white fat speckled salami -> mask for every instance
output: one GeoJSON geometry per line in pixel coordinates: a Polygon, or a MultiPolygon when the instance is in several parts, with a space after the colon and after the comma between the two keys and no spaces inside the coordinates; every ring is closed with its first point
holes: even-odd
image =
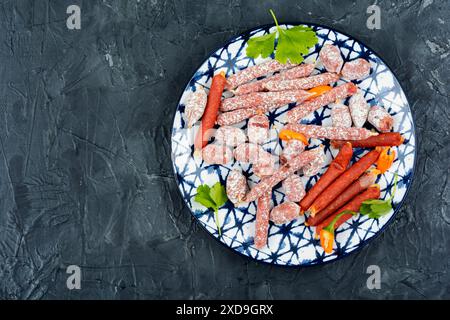
{"type": "Polygon", "coordinates": [[[270,219],[273,223],[278,224],[284,224],[290,222],[294,220],[300,216],[300,206],[294,202],[284,202],[273,208],[270,213],[270,219]]]}
{"type": "Polygon", "coordinates": [[[268,232],[269,224],[269,219],[271,204],[271,197],[272,193],[271,190],[260,197],[257,202],[257,208],[255,228],[255,234],[254,243],[256,248],[260,249],[264,247],[267,243],[268,232]]]}
{"type": "Polygon", "coordinates": [[[318,86],[332,84],[339,80],[339,75],[335,73],[324,73],[304,78],[289,80],[275,80],[269,81],[263,84],[264,89],[271,91],[299,90],[304,90],[313,88],[318,86]]]}
{"type": "Polygon", "coordinates": [[[388,132],[392,130],[394,121],[391,115],[383,108],[379,106],[373,106],[372,108],[371,106],[368,116],[368,120],[378,131],[383,132],[388,132]]]}
{"type": "Polygon", "coordinates": [[[323,147],[321,144],[321,146],[312,150],[313,151],[314,151],[316,156],[315,156],[314,160],[309,163],[302,168],[303,174],[308,177],[314,176],[314,175],[318,174],[320,170],[323,166],[326,160],[325,155],[323,151],[323,147]]]}
{"type": "Polygon", "coordinates": [[[218,144],[223,144],[230,147],[234,147],[241,144],[246,142],[247,138],[244,131],[242,129],[230,126],[221,126],[221,127],[217,129],[214,136],[215,138],[215,142],[220,143],[218,144]]]}
{"type": "Polygon", "coordinates": [[[319,54],[319,58],[327,71],[329,72],[333,72],[338,73],[341,69],[344,61],[341,55],[340,50],[339,48],[333,45],[329,44],[325,44],[322,48],[319,54]]]}
{"type": "Polygon", "coordinates": [[[285,142],[285,146],[282,151],[282,153],[280,157],[280,161],[283,165],[284,164],[290,161],[295,157],[299,156],[304,150],[305,149],[305,145],[300,141],[296,139],[291,139],[285,142]]]}
{"type": "Polygon", "coordinates": [[[356,94],[352,96],[349,100],[349,108],[353,123],[354,126],[359,128],[363,127],[363,126],[367,120],[368,115],[370,107],[366,101],[362,93],[361,92],[357,92],[356,94]]]}
{"type": "Polygon", "coordinates": [[[286,129],[291,130],[302,133],[308,137],[312,138],[316,138],[336,140],[359,140],[366,139],[372,136],[378,135],[378,133],[368,130],[364,128],[357,128],[353,127],[349,128],[341,127],[324,127],[316,125],[312,125],[294,124],[292,123],[285,126],[286,129]]]}
{"type": "Polygon", "coordinates": [[[282,70],[288,69],[293,67],[297,65],[286,63],[288,64],[283,64],[275,60],[269,60],[260,64],[248,67],[232,75],[227,78],[227,84],[225,88],[228,90],[231,90],[239,86],[257,78],[272,73],[282,70]]]}
{"type": "Polygon", "coordinates": [[[261,144],[268,141],[269,133],[269,119],[264,115],[256,115],[249,119],[247,127],[247,132],[248,138],[251,143],[261,144]]]}
{"type": "Polygon", "coordinates": [[[259,162],[254,163],[252,168],[255,175],[261,179],[265,177],[267,177],[273,175],[275,171],[275,161],[270,162],[272,163],[266,163],[262,162],[258,163],[259,162]]]}
{"type": "Polygon", "coordinates": [[[314,159],[314,154],[309,151],[305,151],[297,157],[290,162],[282,166],[274,172],[273,176],[263,178],[259,183],[254,186],[246,196],[245,201],[248,202],[254,201],[273,188],[277,184],[285,179],[290,175],[299,170],[305,165],[310,162],[314,159]]]}
{"type": "Polygon", "coordinates": [[[253,143],[244,143],[237,146],[233,152],[236,160],[245,163],[251,163],[253,164],[257,163],[263,165],[267,165],[273,163],[273,156],[262,148],[261,146],[253,143]]]}
{"type": "Polygon", "coordinates": [[[314,64],[305,64],[300,65],[290,69],[284,70],[277,74],[268,77],[264,79],[259,80],[244,84],[231,91],[237,96],[242,95],[254,92],[264,91],[263,84],[269,81],[276,80],[287,80],[301,78],[305,77],[310,75],[314,69],[314,64]]]}
{"type": "Polygon", "coordinates": [[[245,109],[240,109],[220,114],[219,115],[217,119],[217,124],[221,126],[223,126],[235,124],[247,119],[257,114],[258,114],[258,109],[254,108],[249,108],[245,109]]]}
{"type": "Polygon", "coordinates": [[[233,97],[222,100],[220,111],[227,112],[239,109],[251,108],[255,108],[260,107],[260,108],[271,107],[280,107],[287,104],[295,102],[299,102],[303,101],[311,95],[303,90],[288,90],[290,91],[270,92],[256,92],[250,93],[246,95],[238,96],[233,97]]]}
{"type": "Polygon", "coordinates": [[[306,193],[301,179],[297,174],[292,174],[283,181],[282,184],[283,189],[288,201],[298,202],[302,200],[306,193]]]}
{"type": "Polygon", "coordinates": [[[185,108],[185,112],[187,123],[189,128],[193,126],[202,116],[204,112],[207,102],[207,95],[203,87],[196,86],[196,91],[191,93],[186,104],[185,108]]]}
{"type": "Polygon", "coordinates": [[[224,145],[214,144],[209,144],[202,149],[202,157],[204,161],[208,164],[221,164],[221,165],[229,163],[234,160],[233,159],[233,154],[232,150],[228,147],[224,145]]]}
{"type": "Polygon", "coordinates": [[[360,58],[353,60],[345,63],[341,71],[342,77],[348,80],[360,80],[366,77],[370,74],[370,68],[371,68],[370,64],[367,60],[360,58]]]}
{"type": "Polygon", "coordinates": [[[341,103],[336,103],[331,105],[331,115],[332,125],[335,127],[351,127],[352,125],[352,120],[350,112],[348,107],[345,105],[341,103]]]}
{"type": "Polygon", "coordinates": [[[358,88],[352,83],[347,83],[337,86],[322,94],[317,97],[298,105],[286,113],[288,122],[296,122],[307,116],[312,112],[318,109],[336,101],[337,100],[343,99],[356,93],[358,88]]]}
{"type": "Polygon", "coordinates": [[[226,182],[226,192],[228,197],[232,203],[236,205],[243,200],[248,190],[247,180],[246,179],[242,172],[237,170],[233,170],[228,174],[226,182]]]}

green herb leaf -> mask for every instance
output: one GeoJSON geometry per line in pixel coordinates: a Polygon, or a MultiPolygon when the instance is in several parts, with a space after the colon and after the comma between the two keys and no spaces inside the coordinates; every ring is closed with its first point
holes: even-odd
{"type": "Polygon", "coordinates": [[[371,213],[372,211],[370,205],[369,205],[362,203],[361,208],[360,206],[359,212],[363,215],[367,215],[371,213]]]}
{"type": "Polygon", "coordinates": [[[392,200],[394,197],[397,187],[397,172],[394,179],[394,188],[392,193],[388,200],[384,200],[376,199],[368,200],[364,201],[361,206],[359,210],[362,215],[366,215],[370,218],[377,219],[389,213],[393,209],[392,204],[392,200]]]}
{"type": "Polygon", "coordinates": [[[307,27],[301,26],[296,26],[289,29],[284,29],[278,28],[279,35],[278,42],[275,55],[276,60],[280,61],[282,63],[287,63],[287,62],[299,64],[304,60],[303,55],[307,54],[310,48],[315,45],[318,41],[317,37],[312,29],[307,27]]]}
{"type": "Polygon", "coordinates": [[[195,201],[210,209],[215,209],[216,205],[214,201],[210,196],[210,187],[207,185],[200,185],[197,189],[197,193],[195,197],[195,201]]]}
{"type": "Polygon", "coordinates": [[[201,185],[197,188],[197,193],[195,197],[195,201],[210,209],[214,210],[215,220],[216,225],[218,229],[219,235],[220,237],[221,233],[221,228],[219,222],[218,213],[218,209],[228,201],[228,198],[226,194],[226,188],[218,182],[211,188],[207,184],[201,185]]]}
{"type": "Polygon", "coordinates": [[[210,196],[215,203],[217,208],[219,208],[227,202],[228,200],[225,187],[218,182],[214,184],[210,191],[210,196]]]}
{"type": "Polygon", "coordinates": [[[254,58],[261,56],[264,58],[269,57],[271,53],[275,50],[275,59],[282,63],[300,63],[304,60],[303,55],[307,54],[310,48],[314,46],[318,41],[317,35],[315,33],[310,27],[302,26],[295,26],[289,29],[282,29],[279,25],[276,17],[273,11],[269,10],[272,16],[276,25],[276,32],[249,39],[246,51],[247,56],[254,58]],[[275,47],[275,42],[278,38],[277,46],[275,47]]]}
{"type": "Polygon", "coordinates": [[[276,33],[271,33],[258,37],[251,38],[247,41],[248,46],[246,50],[246,55],[251,58],[256,58],[261,55],[262,58],[267,58],[273,53],[274,49],[274,44],[276,36],[276,33]]]}

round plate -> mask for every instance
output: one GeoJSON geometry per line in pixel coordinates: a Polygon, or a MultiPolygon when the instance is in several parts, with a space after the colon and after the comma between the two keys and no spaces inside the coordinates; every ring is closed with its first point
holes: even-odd
{"type": "MultiPolygon", "coordinates": [[[[174,119],[172,133],[172,161],[178,185],[184,200],[199,223],[214,237],[228,247],[244,255],[259,261],[276,265],[299,266],[317,265],[335,260],[357,250],[383,230],[398,210],[411,184],[415,162],[415,134],[413,120],[407,99],[395,76],[380,57],[362,43],[342,33],[325,27],[312,24],[306,24],[315,30],[320,40],[305,58],[305,62],[317,63],[315,73],[324,72],[323,67],[318,60],[318,54],[323,44],[328,43],[338,46],[346,62],[359,57],[369,60],[372,68],[370,76],[361,81],[354,81],[363,92],[371,105],[377,104],[383,106],[395,118],[394,131],[401,133],[405,139],[405,143],[396,149],[397,158],[390,170],[378,178],[383,199],[387,199],[393,190],[394,173],[398,173],[398,187],[393,200],[394,208],[389,214],[377,220],[359,215],[348,221],[337,230],[335,248],[332,254],[325,254],[314,234],[314,227],[305,227],[303,217],[282,226],[270,223],[267,246],[261,250],[256,249],[253,243],[256,207],[254,202],[235,207],[231,202],[227,202],[218,212],[223,235],[219,237],[214,218],[214,213],[193,201],[198,186],[205,183],[211,186],[219,180],[224,186],[228,173],[233,169],[241,169],[248,178],[250,186],[259,180],[253,173],[251,166],[235,162],[229,165],[208,165],[193,157],[193,140],[198,126],[193,129],[187,129],[184,111],[184,105],[190,93],[198,86],[208,89],[213,75],[224,70],[228,76],[252,65],[262,63],[263,59],[251,59],[246,56],[246,43],[249,38],[274,31],[274,26],[265,26],[250,30],[232,39],[208,58],[195,73],[189,82],[179,102],[174,119]]],[[[330,126],[330,107],[323,107],[301,122],[330,126]]],[[[272,128],[279,130],[285,122],[285,112],[293,106],[289,105],[278,109],[268,114],[272,128]]],[[[328,164],[337,153],[329,144],[327,140],[312,139],[311,149],[323,144],[328,164]]],[[[278,155],[283,148],[276,136],[262,146],[268,151],[278,155]]],[[[302,177],[306,190],[310,188],[328,167],[324,166],[319,174],[313,177],[302,177]]],[[[284,201],[284,194],[281,186],[273,190],[273,206],[284,201]]],[[[353,163],[368,151],[361,149],[354,149],[353,163]]],[[[246,129],[246,121],[235,126],[246,129]]],[[[281,25],[288,28],[293,25],[281,25]]]]}

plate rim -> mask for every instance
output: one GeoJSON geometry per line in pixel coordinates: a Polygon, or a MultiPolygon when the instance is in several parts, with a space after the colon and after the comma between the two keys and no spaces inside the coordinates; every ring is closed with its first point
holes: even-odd
{"type": "MultiPolygon", "coordinates": [[[[379,58],[386,66],[388,70],[392,73],[400,87],[405,97],[411,116],[411,128],[415,143],[414,148],[414,160],[411,175],[410,182],[406,189],[404,197],[397,205],[392,215],[378,231],[375,235],[370,238],[359,243],[359,246],[349,252],[345,252],[333,259],[317,263],[299,264],[279,264],[257,259],[232,248],[211,233],[199,220],[190,208],[180,188],[180,182],[177,176],[174,159],[173,148],[173,135],[175,118],[177,114],[179,103],[184,93],[189,86],[189,81],[179,96],[175,110],[172,119],[172,125],[170,139],[170,147],[173,175],[176,182],[178,192],[182,199],[185,206],[189,210],[191,215],[199,226],[211,237],[223,246],[237,254],[253,262],[276,267],[293,269],[294,268],[308,268],[321,266],[336,262],[352,254],[360,253],[363,248],[374,240],[378,238],[393,221],[402,207],[405,201],[408,196],[414,181],[417,162],[417,151],[419,144],[416,133],[416,128],[412,109],[408,96],[397,76],[393,71],[390,65],[372,48],[358,38],[353,36],[334,27],[330,27],[324,24],[309,22],[291,21],[279,23],[280,26],[285,25],[306,25],[315,27],[324,28],[337,32],[364,45],[369,50],[379,58]]],[[[274,27],[275,23],[269,23],[246,29],[238,34],[234,35],[226,40],[223,44],[215,48],[207,53],[207,58],[202,61],[195,70],[197,70],[217,51],[241,37],[256,30],[274,27]]],[[[191,74],[189,79],[193,79],[191,74]]]]}

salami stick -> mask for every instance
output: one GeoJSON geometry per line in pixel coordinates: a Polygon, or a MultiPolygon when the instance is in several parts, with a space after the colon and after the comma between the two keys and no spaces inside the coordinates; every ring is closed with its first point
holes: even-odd
{"type": "Polygon", "coordinates": [[[220,107],[220,111],[227,112],[239,109],[262,107],[279,107],[290,103],[297,102],[301,102],[308,98],[311,95],[309,93],[303,90],[288,90],[290,91],[274,92],[258,92],[250,93],[246,95],[232,97],[223,100],[220,107]]]}
{"type": "Polygon", "coordinates": [[[313,88],[319,86],[331,84],[339,80],[339,75],[335,73],[321,73],[323,74],[314,75],[309,77],[297,79],[287,80],[275,80],[269,81],[263,84],[264,89],[271,91],[297,90],[304,90],[313,88]]]}
{"type": "Polygon", "coordinates": [[[287,121],[293,123],[298,121],[307,116],[312,112],[318,109],[336,101],[337,100],[344,99],[356,93],[358,88],[352,83],[346,83],[336,87],[322,94],[317,97],[299,105],[294,108],[287,113],[287,121]]]}
{"type": "Polygon", "coordinates": [[[329,44],[325,44],[322,48],[319,54],[319,58],[326,69],[326,70],[330,72],[334,72],[338,73],[341,69],[344,62],[339,48],[336,46],[329,44]]]}
{"type": "Polygon", "coordinates": [[[255,92],[265,91],[263,86],[265,82],[276,80],[289,80],[293,79],[302,78],[310,75],[314,69],[314,64],[305,64],[300,65],[290,69],[284,70],[279,73],[261,80],[259,80],[244,84],[231,91],[237,96],[255,92]]]}
{"type": "Polygon", "coordinates": [[[289,222],[299,217],[300,213],[300,208],[295,202],[291,202],[289,201],[280,204],[272,209],[270,213],[270,219],[273,223],[278,224],[284,224],[289,222]]]}
{"type": "Polygon", "coordinates": [[[352,184],[336,198],[324,209],[319,212],[313,217],[309,217],[304,225],[316,226],[333,213],[341,207],[360,193],[365,190],[369,187],[374,184],[379,173],[379,170],[373,169],[368,171],[352,184]]]}
{"type": "MultiPolygon", "coordinates": [[[[390,132],[386,133],[382,133],[376,136],[373,136],[366,139],[360,140],[355,140],[351,141],[354,148],[373,148],[379,146],[398,146],[404,143],[404,139],[400,133],[394,132],[390,132]]],[[[341,148],[349,140],[334,140],[330,142],[334,148],[341,148]]]]}
{"type": "Polygon", "coordinates": [[[242,172],[237,170],[233,170],[228,174],[226,182],[226,192],[229,199],[233,204],[237,204],[244,198],[247,191],[248,190],[247,181],[245,177],[242,172]]]}
{"type": "Polygon", "coordinates": [[[370,70],[371,66],[369,62],[367,60],[360,58],[356,59],[345,63],[341,71],[342,76],[346,79],[349,80],[360,80],[366,77],[370,74],[370,70]]]}
{"type": "Polygon", "coordinates": [[[363,174],[378,158],[380,154],[380,150],[378,148],[371,151],[354,164],[348,169],[343,173],[318,196],[314,201],[307,211],[310,215],[314,217],[316,213],[322,210],[334,200],[338,196],[351,184],[363,174]]]}
{"type": "Polygon", "coordinates": [[[378,135],[378,133],[368,130],[364,128],[346,127],[324,127],[316,125],[307,125],[291,123],[285,126],[286,129],[301,133],[308,137],[313,138],[323,138],[335,140],[360,140],[368,138],[372,136],[378,135]]]}
{"type": "Polygon", "coordinates": [[[245,197],[245,202],[249,202],[253,201],[257,199],[270,190],[277,184],[285,179],[292,174],[300,169],[305,165],[313,160],[315,156],[312,151],[305,151],[296,158],[290,162],[280,167],[272,176],[263,178],[259,183],[255,185],[245,197]]]}
{"type": "Polygon", "coordinates": [[[207,104],[203,115],[199,130],[197,133],[196,138],[194,144],[196,150],[200,150],[205,147],[208,141],[208,132],[213,128],[217,118],[222,95],[226,81],[223,71],[213,77],[212,82],[207,100],[207,104]]]}
{"type": "MultiPolygon", "coordinates": [[[[378,199],[380,196],[380,187],[377,185],[373,185],[360,194],[358,195],[322,222],[316,227],[316,235],[319,235],[321,230],[325,227],[330,224],[333,219],[340,213],[347,210],[355,212],[358,212],[361,206],[362,202],[367,200],[378,199]]],[[[335,225],[335,230],[354,215],[350,214],[343,214],[338,220],[335,225]]]]}
{"type": "Polygon", "coordinates": [[[248,67],[237,73],[228,77],[227,82],[226,89],[231,90],[241,85],[259,77],[261,77],[270,73],[276,72],[282,70],[288,69],[294,67],[295,65],[287,63],[288,64],[283,64],[275,60],[269,60],[260,64],[248,67]]]}
{"type": "Polygon", "coordinates": [[[351,143],[346,143],[339,152],[335,159],[331,162],[328,168],[325,172],[311,189],[307,193],[300,203],[302,210],[308,209],[316,198],[340,175],[346,170],[349,163],[353,154],[352,146],[351,143]]]}
{"type": "Polygon", "coordinates": [[[245,109],[240,109],[220,114],[217,119],[217,124],[221,126],[226,126],[238,123],[251,117],[258,114],[258,110],[255,108],[249,108],[245,109]]]}
{"type": "Polygon", "coordinates": [[[271,199],[271,190],[270,190],[257,199],[257,207],[255,233],[254,243],[256,248],[259,249],[263,248],[267,243],[268,230],[269,226],[270,205],[271,199]]]}

